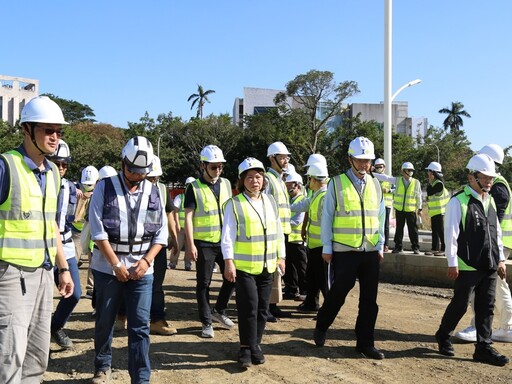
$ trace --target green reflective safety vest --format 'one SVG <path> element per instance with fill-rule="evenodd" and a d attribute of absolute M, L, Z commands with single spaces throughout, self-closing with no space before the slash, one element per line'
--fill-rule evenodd
<path fill-rule="evenodd" d="M 301 234 L 303 223 L 301 222 L 295 225 L 291 225 L 291 232 L 288 237 L 288 241 L 291 242 L 303 242 L 303 240 Z M 300 193 L 289 203 L 297 203 L 304 199 L 306 197 L 301 193 Z"/>
<path fill-rule="evenodd" d="M 393 204 L 393 193 L 391 192 L 383 192 L 383 196 L 385 205 L 385 207 L 391 208 Z M 384 189 L 390 190 L 392 186 L 392 185 L 390 182 L 384 181 L 380 183 L 382 184 L 381 185 L 384 191 Z"/>
<path fill-rule="evenodd" d="M 443 186 L 443 190 L 440 192 L 428 197 L 427 207 L 428 205 L 428 213 L 429 217 L 436 216 L 440 214 L 444 215 L 446 211 L 446 205 L 450 199 L 450 195 L 447 189 Z M 436 179 L 432 184 L 432 186 L 442 182 Z"/>
<path fill-rule="evenodd" d="M 321 230 L 320 223 L 321 203 L 322 203 L 326 193 L 326 189 L 320 191 L 316 191 L 312 197 L 309 208 L 308 215 L 307 245 L 309 249 L 317 248 L 322 246 L 321 237 L 320 239 Z"/>
<path fill-rule="evenodd" d="M 185 194 L 183 193 L 181 194 L 180 195 L 180 207 L 176 207 L 179 208 L 178 215 L 178 217 L 180 228 L 184 228 L 185 224 L 185 211 L 184 206 Z"/>
<path fill-rule="evenodd" d="M 251 274 L 256 275 L 261 273 L 265 267 L 269 273 L 273 273 L 276 269 L 276 263 L 278 256 L 278 246 L 277 227 L 279 218 L 278 215 L 278 209 L 274 199 L 271 195 L 262 194 L 264 217 L 260 217 L 245 195 L 242 193 L 232 198 L 233 205 L 233 209 L 238 225 L 236 239 L 234 245 L 234 264 L 236 269 Z"/>
<path fill-rule="evenodd" d="M 502 232 L 502 241 L 504 246 L 512 250 L 512 206 L 511 202 L 512 198 L 512 192 L 509 184 L 503 176 L 499 175 L 494 179 L 494 183 L 501 183 L 505 185 L 509 193 L 510 198 L 504 213 L 503 218 L 500 224 Z"/>
<path fill-rule="evenodd" d="M 370 243 L 375 246 L 379 239 L 379 210 L 382 197 L 380 187 L 376 185 L 371 177 L 366 177 L 367 184 L 361 196 L 345 173 L 333 178 L 336 198 L 336 208 L 333 223 L 333 241 L 350 247 L 357 248 L 363 244 L 364 238 Z"/>
<path fill-rule="evenodd" d="M 54 163 L 50 162 L 51 169 L 46 176 L 46 187 L 44 196 L 33 172 L 24 161 L 23 156 L 17 151 L 10 151 L 1 155 L 6 161 L 10 179 L 10 190 L 6 201 L 0 205 L 0 260 L 11 264 L 28 267 L 40 267 L 45 259 L 46 249 L 54 266 L 57 249 L 56 244 L 56 237 L 61 235 L 56 231 L 57 203 L 57 197 L 60 186 L 60 175 Z"/>
<path fill-rule="evenodd" d="M 290 221 L 291 213 L 289 201 L 285 183 L 280 179 L 278 179 L 276 175 L 270 171 L 265 173 L 270 184 L 272 194 L 277 204 L 279 216 L 282 226 L 283 234 L 288 235 L 291 233 L 291 226 Z"/>
<path fill-rule="evenodd" d="M 467 186 L 464 189 L 466 193 L 462 193 L 455 196 L 455 197 L 459 202 L 461 206 L 461 218 L 462 230 L 465 230 L 467 210 L 468 206 L 470 192 Z M 458 257 L 458 269 L 462 271 L 476 271 L 476 269 L 466 264 L 462 258 Z"/>
<path fill-rule="evenodd" d="M 416 186 L 419 182 L 416 178 L 411 178 L 408 186 L 406 189 L 403 177 L 396 177 L 396 188 L 394 194 L 394 202 L 393 206 L 396 210 L 406 212 L 412 212 L 416 211 L 416 198 L 415 194 Z"/>
<path fill-rule="evenodd" d="M 164 213 L 167 202 L 168 196 L 168 192 L 166 187 L 163 183 L 157 182 L 157 186 L 159 191 L 159 193 Z"/>
<path fill-rule="evenodd" d="M 220 192 L 218 200 L 208 185 L 203 183 L 198 179 L 191 183 L 195 197 L 196 203 L 196 207 L 193 216 L 193 238 L 197 240 L 215 243 L 219 242 L 221 238 L 221 234 L 223 215 L 222 209 L 226 201 L 232 196 L 231 186 L 230 181 L 224 178 L 220 178 Z"/>

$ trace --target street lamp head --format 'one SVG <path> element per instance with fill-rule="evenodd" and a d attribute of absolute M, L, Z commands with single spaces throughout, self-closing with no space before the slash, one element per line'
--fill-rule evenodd
<path fill-rule="evenodd" d="M 409 82 L 408 84 L 409 88 L 411 86 L 413 86 L 422 82 L 422 80 L 420 79 L 416 79 L 414 80 Z"/>

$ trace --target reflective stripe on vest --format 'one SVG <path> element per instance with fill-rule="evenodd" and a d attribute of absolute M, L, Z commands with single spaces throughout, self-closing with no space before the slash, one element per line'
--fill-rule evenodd
<path fill-rule="evenodd" d="M 163 183 L 157 182 L 158 190 L 159 190 L 159 194 L 163 209 L 165 210 L 165 207 L 167 203 L 168 194 L 166 186 Z"/>
<path fill-rule="evenodd" d="M 512 206 L 511 202 L 512 198 L 512 192 L 510 188 L 509 183 L 505 180 L 503 176 L 500 175 L 495 178 L 494 183 L 501 183 L 505 185 L 509 193 L 509 200 L 503 216 L 503 218 L 500 224 L 502 232 L 502 237 L 503 245 L 508 248 L 512 250 Z"/>
<path fill-rule="evenodd" d="M 396 188 L 394 194 L 394 203 L 393 205 L 396 210 L 406 212 L 412 212 L 416 211 L 416 199 L 415 195 L 416 187 L 418 180 L 412 177 L 408 186 L 406 189 L 403 177 L 396 177 Z"/>
<path fill-rule="evenodd" d="M 428 197 L 428 201 L 427 203 L 429 216 L 432 217 L 441 214 L 445 215 L 446 209 L 446 205 L 450 199 L 450 195 L 447 189 L 446 189 L 443 184 L 443 188 L 441 192 L 435 194 Z M 432 183 L 432 187 L 439 183 L 443 183 L 437 179 Z"/>
<path fill-rule="evenodd" d="M 73 184 L 68 180 L 62 177 L 61 182 L 60 194 L 61 194 L 62 205 L 60 208 L 60 212 L 58 212 L 57 221 L 59 228 L 62 244 L 67 243 L 72 241 L 72 235 L 71 224 L 74 219 L 74 213 L 76 205 L 76 190 L 73 189 L 73 194 L 72 192 Z"/>
<path fill-rule="evenodd" d="M 250 274 L 260 274 L 265 266 L 268 272 L 272 273 L 276 270 L 277 250 L 278 241 L 277 236 L 278 210 L 273 197 L 265 194 L 261 194 L 263 206 L 264 217 L 260 217 L 255 209 L 245 195 L 242 193 L 232 198 L 233 205 L 233 209 L 238 225 L 236 239 L 234 245 L 234 262 L 236 269 L 243 271 Z"/>
<path fill-rule="evenodd" d="M 220 192 L 218 200 L 208 185 L 203 183 L 198 178 L 190 184 L 193 189 L 196 201 L 196 207 L 193 216 L 193 238 L 196 240 L 218 243 L 221 237 L 221 233 L 223 216 L 222 208 L 224 204 L 232 195 L 229 181 L 224 178 L 220 178 Z"/>
<path fill-rule="evenodd" d="M 55 264 L 56 248 L 56 235 L 57 196 L 60 185 L 60 177 L 57 167 L 50 161 L 51 170 L 46 173 L 46 188 L 44 196 L 33 172 L 26 164 L 21 154 L 17 151 L 10 151 L 1 155 L 6 161 L 10 177 L 10 189 L 6 201 L 0 205 L 0 260 L 16 265 L 28 267 L 39 267 L 44 262 L 47 250 L 52 264 Z"/>
<path fill-rule="evenodd" d="M 345 245 L 355 248 L 360 247 L 363 243 L 365 237 L 371 245 L 376 245 L 379 239 L 379 208 L 381 195 L 377 190 L 378 187 L 370 177 L 365 178 L 367 182 L 364 190 L 362 198 L 346 174 L 342 174 L 332 179 L 334 182 L 336 201 L 336 208 L 333 223 L 333 241 Z"/>
<path fill-rule="evenodd" d="M 303 224 L 303 222 L 301 222 L 293 226 L 290 222 L 291 228 L 291 232 L 288 237 L 288 241 L 291 242 L 303 242 L 302 235 L 301 235 Z M 304 199 L 306 197 L 301 193 L 300 193 L 293 199 L 292 199 L 291 203 L 297 203 Z"/>
<path fill-rule="evenodd" d="M 326 194 L 326 189 L 319 191 L 317 191 L 314 193 L 310 203 L 308 214 L 307 246 L 311 249 L 316 248 L 322 246 L 322 244 L 320 236 L 321 232 L 320 221 L 320 206 Z"/>
<path fill-rule="evenodd" d="M 175 207 L 178 208 L 179 208 L 178 215 L 178 217 L 180 228 L 184 229 L 185 225 L 185 211 L 184 206 L 185 194 L 180 194 L 180 207 Z"/>
<path fill-rule="evenodd" d="M 272 194 L 277 204 L 279 216 L 282 226 L 283 234 L 288 235 L 291 233 L 291 225 L 290 223 L 291 213 L 289 201 L 285 183 L 280 179 L 272 172 L 268 171 L 266 175 L 271 187 Z"/>
<path fill-rule="evenodd" d="M 393 193 L 391 192 L 383 192 L 383 196 L 385 205 L 385 207 L 391 208 L 393 204 Z M 381 183 L 382 189 L 385 189 L 390 190 L 392 185 L 390 182 L 384 181 L 382 182 Z"/>

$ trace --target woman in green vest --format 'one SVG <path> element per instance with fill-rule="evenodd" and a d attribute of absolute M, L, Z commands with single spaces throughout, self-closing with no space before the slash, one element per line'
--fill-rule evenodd
<path fill-rule="evenodd" d="M 272 195 L 261 193 L 265 186 L 265 168 L 259 160 L 247 157 L 239 166 L 239 179 L 237 188 L 241 193 L 227 201 L 225 208 L 224 223 L 222 231 L 221 248 L 225 263 L 224 276 L 226 280 L 235 283 L 240 345 L 238 360 L 242 367 L 248 367 L 254 364 L 264 364 L 265 358 L 260 346 L 267 318 L 274 273 L 277 269 L 282 276 L 285 270 L 285 245 L 277 205 Z"/>
<path fill-rule="evenodd" d="M 427 199 L 428 213 L 431 219 L 432 237 L 432 246 L 431 251 L 424 253 L 427 255 L 444 256 L 445 247 L 444 236 L 444 217 L 446 209 L 446 206 L 450 198 L 450 194 L 444 186 L 444 182 L 441 165 L 437 162 L 431 162 L 427 168 L 428 174 Z"/>

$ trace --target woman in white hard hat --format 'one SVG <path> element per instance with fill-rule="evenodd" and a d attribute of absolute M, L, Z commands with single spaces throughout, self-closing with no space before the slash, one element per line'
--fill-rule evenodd
<path fill-rule="evenodd" d="M 238 360 L 242 367 L 247 367 L 253 364 L 263 364 L 265 359 L 260 345 L 267 320 L 269 303 L 272 288 L 273 274 L 277 268 L 283 275 L 285 270 L 285 248 L 276 202 L 272 196 L 262 193 L 265 185 L 265 168 L 261 162 L 253 158 L 247 158 L 239 166 L 239 179 L 237 187 L 240 193 L 226 202 L 221 246 L 225 262 L 224 276 L 227 280 L 236 284 L 236 299 L 238 314 L 238 322 L 240 345 Z"/>

